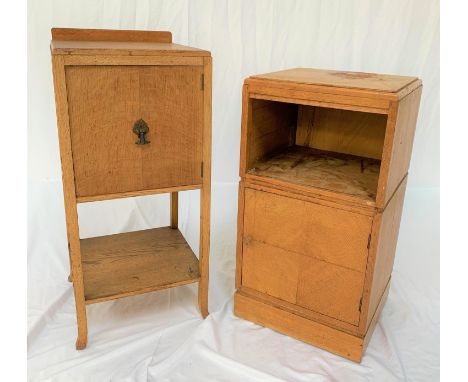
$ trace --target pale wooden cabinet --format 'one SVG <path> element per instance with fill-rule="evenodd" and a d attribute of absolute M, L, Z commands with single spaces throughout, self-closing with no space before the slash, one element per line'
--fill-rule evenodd
<path fill-rule="evenodd" d="M 305 69 L 293 69 L 250 77 L 244 81 L 239 198 L 235 315 L 272 328 L 356 361 L 360 361 L 388 294 L 422 85 L 419 79 L 411 77 Z"/>
<path fill-rule="evenodd" d="M 53 29 L 51 46 L 69 250 L 78 324 L 77 349 L 85 348 L 87 341 L 86 305 L 108 300 L 195 282 L 199 282 L 199 306 L 203 316 L 208 315 L 208 271 L 210 208 L 211 106 L 211 56 L 209 52 L 172 43 L 171 32 L 163 32 L 70 29 Z M 154 194 L 171 192 L 171 223 L 167 227 L 80 240 L 78 221 L 77 203 Z M 198 259 L 178 229 L 178 191 L 200 189 L 200 249 Z"/>

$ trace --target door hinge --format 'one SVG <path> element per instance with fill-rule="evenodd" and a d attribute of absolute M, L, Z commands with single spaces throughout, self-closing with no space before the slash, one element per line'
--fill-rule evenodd
<path fill-rule="evenodd" d="M 367 245 L 367 249 L 370 249 L 371 238 L 371 234 L 369 234 L 368 239 Z"/>
<path fill-rule="evenodd" d="M 201 74 L 201 89 L 203 92 L 204 88 L 204 74 Z"/>
<path fill-rule="evenodd" d="M 202 161 L 201 163 L 201 177 L 203 178 L 204 167 L 204 163 Z"/>
<path fill-rule="evenodd" d="M 361 312 L 362 304 L 362 296 L 359 302 L 359 309 L 358 307 L 359 312 Z"/>

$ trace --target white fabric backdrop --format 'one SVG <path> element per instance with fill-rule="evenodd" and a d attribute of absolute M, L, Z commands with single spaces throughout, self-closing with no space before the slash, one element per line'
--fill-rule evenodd
<path fill-rule="evenodd" d="M 36 381 L 254 381 L 403 380 L 426 381 L 439 379 L 439 2 L 435 0 L 274 1 L 262 0 L 241 1 L 55 0 L 30 0 L 28 10 L 28 137 L 29 143 L 28 247 L 28 359 L 29 379 Z M 249 75 L 299 66 L 419 76 L 424 85 L 392 285 L 388 301 L 362 364 L 358 365 L 277 333 L 232 316 L 232 294 L 234 290 L 235 248 L 242 81 Z M 202 322 L 196 308 L 196 289 L 192 285 L 88 307 L 89 329 L 89 347 L 81 352 L 74 351 L 75 331 L 74 305 L 71 286 L 67 281 L 68 263 L 49 45 L 52 26 L 129 29 L 171 30 L 174 42 L 211 50 L 213 58 L 213 139 L 212 240 L 210 286 L 210 317 Z M 169 222 L 168 197 L 164 195 L 79 205 L 81 236 L 87 237 L 165 225 Z M 198 246 L 198 191 L 184 192 L 181 198 L 181 229 L 196 253 Z"/>

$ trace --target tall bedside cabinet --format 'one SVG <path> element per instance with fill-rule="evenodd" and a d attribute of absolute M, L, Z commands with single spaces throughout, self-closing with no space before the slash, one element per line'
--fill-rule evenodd
<path fill-rule="evenodd" d="M 171 32 L 100 30 L 53 28 L 51 47 L 68 241 L 78 327 L 77 349 L 83 349 L 87 343 L 86 305 L 190 283 L 198 282 L 198 301 L 201 314 L 205 317 L 208 313 L 208 264 L 210 228 L 211 86 L 211 56 L 209 52 L 172 43 Z M 165 227 L 80 240 L 78 221 L 77 203 L 96 202 L 104 200 L 153 194 L 170 193 L 171 217 L 170 226 Z M 178 229 L 178 191 L 200 189 L 200 245 L 198 259 Z"/>
<path fill-rule="evenodd" d="M 302 340 L 359 363 L 384 305 L 389 289 L 415 128 L 422 87 L 421 81 L 412 77 L 307 69 L 299 68 L 250 77 L 244 81 L 243 100 L 239 199 L 235 315 Z"/>

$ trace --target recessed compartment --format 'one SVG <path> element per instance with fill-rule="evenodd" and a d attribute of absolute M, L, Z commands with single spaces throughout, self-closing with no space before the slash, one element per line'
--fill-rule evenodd
<path fill-rule="evenodd" d="M 351 196 L 362 200 L 368 204 L 375 203 L 388 115 L 359 111 L 344 110 L 251 98 L 248 124 L 246 170 L 248 175 L 282 182 Z"/>

